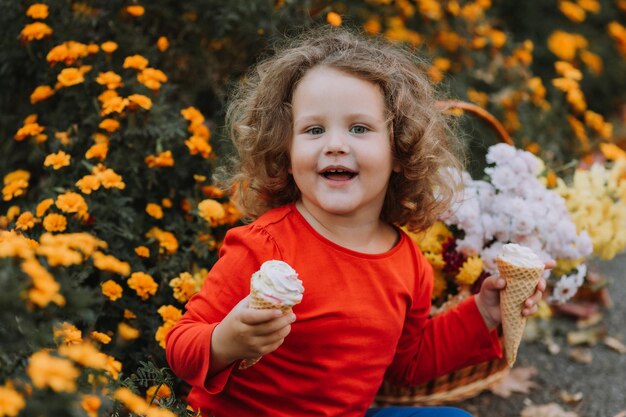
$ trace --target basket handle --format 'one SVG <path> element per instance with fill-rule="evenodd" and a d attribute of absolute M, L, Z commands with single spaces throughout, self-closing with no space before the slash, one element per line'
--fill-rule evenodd
<path fill-rule="evenodd" d="M 490 113 L 485 110 L 481 107 L 475 104 L 456 100 L 445 100 L 436 102 L 436 107 L 443 111 L 456 108 L 466 111 L 473 114 L 486 121 L 490 127 L 494 129 L 501 141 L 514 147 L 514 142 L 504 127 L 497 118 L 496 118 Z"/>

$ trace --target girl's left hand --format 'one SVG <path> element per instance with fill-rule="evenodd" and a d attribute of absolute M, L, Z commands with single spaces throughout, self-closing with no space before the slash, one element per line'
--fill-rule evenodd
<path fill-rule="evenodd" d="M 496 328 L 501 323 L 500 298 L 500 291 L 506 287 L 506 281 L 501 277 L 490 276 L 483 281 L 480 292 L 475 296 L 475 301 L 480 312 L 489 330 Z M 537 310 L 537 303 L 542 299 L 546 286 L 546 280 L 542 277 L 538 282 L 535 293 L 525 300 L 522 315 L 526 317 L 534 314 Z M 545 264 L 546 271 L 551 269 L 557 264 L 553 261 L 548 261 Z"/>

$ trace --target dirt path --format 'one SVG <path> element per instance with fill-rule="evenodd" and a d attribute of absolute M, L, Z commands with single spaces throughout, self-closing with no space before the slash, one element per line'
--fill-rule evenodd
<path fill-rule="evenodd" d="M 581 417 L 613 417 L 626 411 L 626 354 L 620 354 L 601 343 L 589 348 L 593 360 L 588 364 L 577 363 L 568 357 L 572 348 L 565 342 L 565 332 L 576 328 L 573 320 L 566 318 L 559 318 L 555 324 L 557 329 L 555 340 L 561 348 L 560 353 L 553 355 L 549 354 L 545 345 L 538 343 L 524 344 L 520 349 L 516 366 L 525 367 L 533 366 L 539 371 L 533 379 L 539 386 L 528 394 L 514 394 L 508 398 L 501 398 L 490 393 L 484 393 L 475 398 L 460 403 L 456 405 L 469 411 L 476 417 L 519 417 L 527 404 L 539 405 L 556 402 L 566 410 L 575 412 Z M 608 329 L 608 334 L 626 343 L 626 253 L 608 262 L 598 263 L 595 269 L 610 280 L 610 293 L 615 306 L 605 312 L 604 321 Z M 577 403 L 566 404 L 559 398 L 562 390 L 572 394 L 582 393 L 582 399 Z M 560 417 L 555 415 L 535 417 Z"/>

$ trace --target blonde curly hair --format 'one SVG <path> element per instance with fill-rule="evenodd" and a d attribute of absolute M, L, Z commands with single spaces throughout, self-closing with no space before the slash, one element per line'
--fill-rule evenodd
<path fill-rule="evenodd" d="M 254 219 L 273 208 L 297 201 L 300 197 L 300 192 L 288 171 L 293 128 L 291 105 L 294 90 L 307 71 L 318 66 L 327 66 L 355 76 L 379 86 L 384 95 L 394 161 L 400 166 L 400 172 L 392 173 L 381 215 L 381 220 L 416 231 L 423 230 L 432 224 L 440 214 L 448 208 L 459 182 L 450 178 L 452 170 L 445 168 L 461 168 L 461 147 L 442 111 L 437 108 L 436 91 L 425 73 L 418 68 L 425 66 L 409 52 L 382 39 L 365 37 L 346 29 L 325 27 L 307 31 L 281 47 L 270 57 L 258 63 L 234 92 L 227 110 L 226 121 L 233 142 L 238 153 L 230 167 L 221 167 L 216 177 L 226 188 L 233 190 L 233 198 L 247 218 Z"/>

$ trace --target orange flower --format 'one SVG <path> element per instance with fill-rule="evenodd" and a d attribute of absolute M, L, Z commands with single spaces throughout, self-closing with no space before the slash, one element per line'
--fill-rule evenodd
<path fill-rule="evenodd" d="M 98 411 L 101 405 L 101 401 L 99 397 L 95 395 L 83 395 L 81 402 L 81 407 L 89 417 L 98 417 Z"/>
<path fill-rule="evenodd" d="M 162 318 L 164 322 L 169 322 L 176 323 L 181 319 L 182 315 L 182 311 L 174 306 L 172 305 L 162 305 L 157 311 Z"/>
<path fill-rule="evenodd" d="M 342 22 L 342 20 L 341 15 L 335 12 L 329 12 L 326 17 L 326 20 L 328 24 L 332 26 L 337 27 L 341 26 Z"/>
<path fill-rule="evenodd" d="M 54 95 L 54 91 L 51 87 L 46 85 L 44 85 L 36 87 L 32 94 L 31 93 L 30 100 L 31 104 L 38 103 L 36 102 L 42 101 Z"/>
<path fill-rule="evenodd" d="M 74 68 L 66 68 L 61 71 L 57 77 L 58 82 L 63 86 L 67 87 L 79 84 L 84 82 L 84 76 L 80 69 Z"/>
<path fill-rule="evenodd" d="M 4 176 L 3 182 L 5 185 L 20 180 L 29 181 L 30 177 L 30 173 L 28 171 L 19 169 L 9 173 Z"/>
<path fill-rule="evenodd" d="M 614 144 L 604 143 L 600 143 L 600 149 L 605 158 L 609 160 L 626 160 L 626 151 Z"/>
<path fill-rule="evenodd" d="M 152 386 L 147 389 L 146 394 L 146 400 L 150 403 L 153 399 L 160 400 L 165 399 L 170 397 L 172 393 L 170 388 L 166 385 L 160 385 L 158 386 Z"/>
<path fill-rule="evenodd" d="M 173 295 L 175 299 L 182 303 L 186 302 L 196 293 L 200 290 L 200 283 L 188 272 L 182 272 L 180 275 L 170 280 L 169 285 L 173 290 Z"/>
<path fill-rule="evenodd" d="M 145 209 L 146 213 L 147 213 L 152 217 L 156 219 L 161 219 L 163 216 L 163 211 L 161 207 L 157 204 L 152 203 L 148 203 Z"/>
<path fill-rule="evenodd" d="M 167 76 L 161 71 L 157 69 L 153 68 L 146 68 L 141 72 L 137 74 L 137 80 L 148 88 L 152 90 L 156 90 L 160 89 L 161 85 L 168 80 Z"/>
<path fill-rule="evenodd" d="M 60 354 L 85 367 L 96 369 L 106 370 L 107 365 L 107 355 L 101 352 L 90 342 L 85 342 L 81 340 L 81 342 L 77 344 L 61 346 L 58 350 Z"/>
<path fill-rule="evenodd" d="M 155 294 L 158 288 L 158 284 L 154 280 L 152 276 L 143 272 L 134 272 L 131 276 L 127 281 L 128 286 L 132 289 L 134 289 L 138 296 L 139 296 L 144 300 L 148 299 L 150 296 Z"/>
<path fill-rule="evenodd" d="M 224 190 L 223 190 L 218 187 L 214 185 L 210 185 L 202 187 L 202 192 L 206 197 L 213 198 L 218 198 L 223 197 L 225 193 Z"/>
<path fill-rule="evenodd" d="M 23 396 L 17 391 L 12 386 L 11 382 L 8 382 L 4 385 L 0 386 L 0 411 L 1 415 L 9 417 L 13 417 L 17 416 L 20 412 L 26 405 Z"/>
<path fill-rule="evenodd" d="M 584 22 L 586 15 L 585 10 L 577 4 L 570 1 L 561 1 L 559 4 L 559 8 L 562 13 L 570 20 L 576 23 Z"/>
<path fill-rule="evenodd" d="M 85 175 L 83 178 L 76 182 L 76 186 L 85 194 L 89 195 L 94 191 L 100 188 L 101 184 L 98 178 L 94 175 Z"/>
<path fill-rule="evenodd" d="M 222 220 L 225 216 L 225 212 L 224 208 L 221 203 L 215 200 L 211 199 L 205 199 L 198 204 L 198 213 L 202 218 L 208 222 L 213 226 L 216 226 L 220 220 Z"/>
<path fill-rule="evenodd" d="M 171 151 L 168 150 L 155 155 L 150 155 L 145 158 L 145 162 L 149 168 L 157 167 L 170 167 L 174 165 L 174 160 Z"/>
<path fill-rule="evenodd" d="M 196 136 L 192 136 L 187 140 L 186 139 L 185 144 L 188 148 L 191 155 L 200 154 L 204 158 L 208 158 L 212 151 L 211 145 L 205 140 L 200 137 Z"/>
<path fill-rule="evenodd" d="M 148 258 L 150 255 L 150 251 L 148 247 L 144 246 L 138 246 L 140 247 L 136 247 L 134 250 L 137 255 L 141 257 Z"/>
<path fill-rule="evenodd" d="M 117 49 L 118 49 L 118 44 L 114 42 L 110 41 L 107 41 L 101 44 L 101 48 L 105 53 L 109 54 L 113 52 Z"/>
<path fill-rule="evenodd" d="M 105 159 L 107 155 L 108 151 L 108 143 L 98 143 L 93 145 L 89 148 L 85 154 L 85 159 L 97 158 L 101 160 L 101 161 Z"/>
<path fill-rule="evenodd" d="M 18 218 L 16 222 L 16 229 L 25 231 L 30 229 L 34 227 L 36 220 L 32 213 L 29 211 L 24 211 Z"/>
<path fill-rule="evenodd" d="M 48 5 L 40 3 L 35 3 L 37 4 L 33 4 L 26 10 L 26 15 L 34 19 L 46 19 L 49 13 L 48 9 Z"/>
<path fill-rule="evenodd" d="M 159 243 L 160 247 L 160 252 L 164 251 L 170 254 L 175 253 L 177 250 L 179 245 L 177 240 L 174 234 L 156 227 L 152 227 L 146 234 L 146 238 L 152 238 L 156 239 Z"/>
<path fill-rule="evenodd" d="M 45 213 L 49 208 L 51 206 L 54 204 L 54 200 L 51 198 L 50 198 L 42 200 L 37 206 L 36 209 L 36 216 L 39 217 L 43 216 Z"/>
<path fill-rule="evenodd" d="M 128 104 L 128 99 L 119 96 L 115 96 L 103 102 L 102 101 L 102 106 L 101 115 L 104 116 L 114 112 L 118 113 L 122 113 Z"/>
<path fill-rule="evenodd" d="M 99 129 L 100 128 L 107 131 L 107 132 L 112 133 L 118 130 L 120 126 L 120 122 L 114 119 L 108 118 L 103 120 L 102 121 L 99 125 Z"/>
<path fill-rule="evenodd" d="M 75 213 L 81 217 L 85 217 L 88 211 L 88 207 L 84 199 L 80 194 L 73 192 L 66 192 L 66 193 L 59 195 L 56 201 L 56 206 L 61 210 L 66 213 Z"/>
<path fill-rule="evenodd" d="M 173 206 L 172 202 L 169 198 L 165 198 L 161 200 L 161 205 L 166 208 L 171 208 Z"/>
<path fill-rule="evenodd" d="M 105 168 L 103 169 L 94 169 L 94 173 L 104 188 L 111 189 L 109 188 L 125 189 L 125 184 L 121 176 L 111 169 L 109 168 Z"/>
<path fill-rule="evenodd" d="M 9 201 L 16 197 L 20 196 L 24 194 L 28 186 L 28 181 L 21 179 L 13 181 L 8 184 L 4 187 L 2 191 L 3 195 L 3 201 Z"/>
<path fill-rule="evenodd" d="M 125 10 L 130 15 L 134 17 L 138 17 L 142 16 L 145 12 L 145 10 L 143 6 L 137 5 L 130 5 L 132 6 L 127 6 Z"/>
<path fill-rule="evenodd" d="M 114 90 L 106 90 L 98 96 L 98 100 L 102 103 L 108 102 L 110 100 L 114 98 L 119 96 L 117 92 Z"/>
<path fill-rule="evenodd" d="M 151 99 L 143 95 L 137 94 L 133 94 L 128 97 L 129 103 L 128 107 L 132 110 L 136 110 L 139 106 L 145 110 L 150 110 L 152 106 L 152 102 Z"/>
<path fill-rule="evenodd" d="M 107 89 L 115 89 L 123 86 L 122 80 L 121 76 L 112 71 L 105 72 L 100 72 L 98 77 L 96 78 L 96 82 L 101 85 L 107 86 Z"/>
<path fill-rule="evenodd" d="M 30 356 L 27 372 L 34 386 L 40 389 L 49 388 L 56 392 L 74 392 L 76 389 L 76 380 L 81 373 L 69 360 L 54 357 L 45 351 L 39 351 Z"/>
<path fill-rule="evenodd" d="M 580 52 L 580 57 L 583 62 L 594 74 L 599 75 L 603 73 L 604 66 L 602 58 L 598 55 L 585 50 Z"/>
<path fill-rule="evenodd" d="M 186 108 L 181 110 L 180 112 L 184 119 L 188 120 L 191 124 L 202 124 L 205 120 L 205 119 L 201 112 L 196 108 L 192 106 L 190 106 Z"/>
<path fill-rule="evenodd" d="M 101 284 L 101 288 L 102 292 L 110 301 L 114 301 L 122 297 L 123 291 L 122 287 L 113 280 L 108 280 Z"/>
<path fill-rule="evenodd" d="M 118 333 L 122 339 L 127 340 L 132 340 L 137 339 L 140 335 L 140 331 L 135 328 L 125 323 L 121 322 L 120 322 L 118 326 Z"/>
<path fill-rule="evenodd" d="M 170 46 L 167 37 L 163 36 L 159 37 L 156 44 L 158 49 L 162 52 L 166 51 L 169 47 Z"/>
<path fill-rule="evenodd" d="M 90 337 L 94 340 L 103 344 L 107 344 L 111 342 L 111 340 L 112 340 L 110 336 L 104 333 L 96 331 L 92 331 L 90 335 Z"/>
<path fill-rule="evenodd" d="M 127 309 L 125 309 L 124 312 L 124 318 L 128 320 L 130 320 L 136 318 L 136 315 L 131 311 Z"/>
<path fill-rule="evenodd" d="M 52 48 L 46 56 L 46 60 L 52 65 L 58 62 L 63 62 L 67 65 L 72 65 L 79 59 L 87 56 L 89 53 L 87 45 L 74 41 L 67 41 Z"/>
<path fill-rule="evenodd" d="M 93 261 L 95 267 L 101 270 L 113 272 L 123 276 L 126 276 L 130 274 L 130 265 L 127 263 L 119 260 L 111 255 L 107 255 L 99 251 L 94 253 L 92 257 Z"/>
<path fill-rule="evenodd" d="M 68 322 L 64 322 L 59 325 L 56 325 L 54 331 L 54 339 L 57 344 L 74 345 L 82 343 L 82 334 L 80 330 L 74 325 Z"/>
<path fill-rule="evenodd" d="M 134 56 L 130 56 L 126 57 L 123 64 L 123 68 L 132 68 L 138 70 L 142 70 L 146 68 L 148 66 L 149 62 L 146 58 L 140 55 L 132 55 Z"/>
<path fill-rule="evenodd" d="M 548 40 L 548 47 L 552 53 L 561 59 L 567 61 L 571 61 L 575 58 L 577 49 L 577 44 L 575 35 L 565 32 L 556 30 L 551 34 Z"/>
<path fill-rule="evenodd" d="M 43 221 L 43 225 L 45 229 L 49 232 L 62 232 L 66 229 L 67 223 L 66 217 L 60 214 L 52 213 L 46 216 Z"/>
<path fill-rule="evenodd" d="M 14 136 L 14 140 L 21 141 L 28 137 L 32 136 L 36 136 L 40 134 L 40 133 L 44 131 L 44 127 L 35 122 L 25 123 L 17 132 Z"/>
<path fill-rule="evenodd" d="M 363 26 L 363 30 L 367 33 L 371 35 L 376 35 L 380 33 L 382 29 L 382 26 L 380 22 L 377 18 L 370 18 L 365 22 Z"/>
<path fill-rule="evenodd" d="M 60 306 L 65 306 L 65 298 L 59 293 L 60 287 L 59 283 L 55 281 L 51 274 L 35 259 L 28 259 L 22 263 L 21 268 L 32 279 L 32 286 L 28 291 L 28 298 L 30 302 L 42 308 L 47 306 L 51 301 Z"/>
<path fill-rule="evenodd" d="M 49 26 L 43 23 L 39 22 L 34 22 L 25 26 L 20 33 L 19 39 L 24 42 L 29 42 L 33 40 L 40 40 L 46 37 L 52 35 L 53 31 Z"/>
<path fill-rule="evenodd" d="M 44 162 L 44 166 L 49 167 L 47 166 L 52 166 L 53 170 L 57 170 L 65 166 L 70 166 L 70 156 L 63 151 L 60 151 L 56 153 L 50 154 L 45 158 Z"/>

